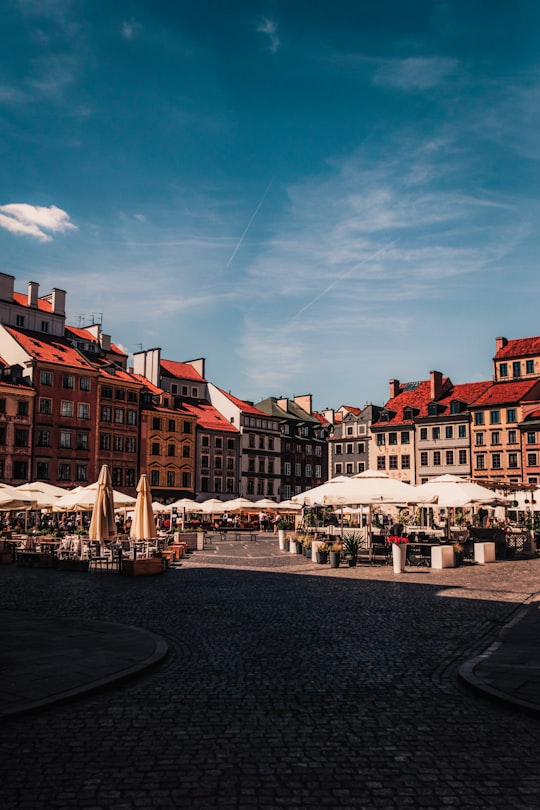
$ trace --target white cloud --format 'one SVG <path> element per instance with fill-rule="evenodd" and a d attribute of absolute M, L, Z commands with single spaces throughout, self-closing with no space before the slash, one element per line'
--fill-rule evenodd
<path fill-rule="evenodd" d="M 269 18 L 264 18 L 257 28 L 258 32 L 266 34 L 269 39 L 269 45 L 270 51 L 274 54 L 277 52 L 280 46 L 280 41 L 278 35 L 278 27 L 277 23 Z"/>
<path fill-rule="evenodd" d="M 0 226 L 11 233 L 31 236 L 43 242 L 48 242 L 53 239 L 48 232 L 60 233 L 77 228 L 71 221 L 69 215 L 64 211 L 53 205 L 48 207 L 37 206 L 21 203 L 16 203 L 0 206 Z"/>
<path fill-rule="evenodd" d="M 130 20 L 123 20 L 121 28 L 121 34 L 124 39 L 129 40 L 133 40 L 138 34 L 141 26 L 132 19 Z"/>
<path fill-rule="evenodd" d="M 405 91 L 422 90 L 430 89 L 439 85 L 456 69 L 457 62 L 451 59 L 439 57 L 427 58 L 417 58 L 390 60 L 384 63 L 377 69 L 373 80 L 375 84 L 393 86 Z"/>

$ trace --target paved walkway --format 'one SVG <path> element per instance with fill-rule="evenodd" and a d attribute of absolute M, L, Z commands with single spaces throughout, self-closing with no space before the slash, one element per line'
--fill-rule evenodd
<path fill-rule="evenodd" d="M 12 715 L 64 700 L 131 676 L 154 665 L 166 656 L 168 649 L 165 639 L 143 629 L 123 625 L 64 618 L 52 619 L 31 614 L 2 611 L 0 615 L 0 716 Z M 461 678 L 475 688 L 491 696 L 534 711 L 540 711 L 540 595 L 533 595 L 521 608 L 484 652 L 462 663 L 459 669 Z M 245 544 L 224 542 L 194 556 L 193 564 L 239 564 Z M 303 558 L 277 552 L 275 546 L 263 540 L 256 549 L 251 545 L 244 560 L 251 564 L 271 560 L 276 565 L 297 567 L 306 565 Z"/>

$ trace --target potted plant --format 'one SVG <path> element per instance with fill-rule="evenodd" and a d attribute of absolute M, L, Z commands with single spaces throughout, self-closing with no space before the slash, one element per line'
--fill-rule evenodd
<path fill-rule="evenodd" d="M 319 564 L 326 564 L 328 561 L 329 548 L 329 544 L 325 542 L 319 543 L 316 553 L 316 562 Z"/>
<path fill-rule="evenodd" d="M 302 547 L 304 556 L 308 558 L 311 554 L 312 538 L 308 535 L 304 535 L 301 539 Z"/>
<path fill-rule="evenodd" d="M 277 523 L 278 538 L 280 550 L 284 550 L 285 532 L 288 530 L 289 526 L 288 522 L 280 518 Z"/>
<path fill-rule="evenodd" d="M 462 565 L 464 556 L 464 546 L 458 542 L 453 543 L 454 557 L 454 567 L 458 567 Z"/>
<path fill-rule="evenodd" d="M 356 566 L 359 548 L 361 540 L 361 536 L 359 532 L 349 532 L 344 537 L 344 552 L 349 556 L 348 562 L 349 566 L 353 567 Z"/>
<path fill-rule="evenodd" d="M 340 564 L 341 559 L 341 555 L 343 548 L 341 542 L 334 542 L 330 547 L 329 554 L 330 552 L 330 564 L 332 568 L 338 568 Z"/>
<path fill-rule="evenodd" d="M 406 559 L 407 547 L 408 539 L 400 535 L 390 535 L 387 540 L 388 544 L 391 545 L 394 573 L 402 573 L 404 570 Z"/>

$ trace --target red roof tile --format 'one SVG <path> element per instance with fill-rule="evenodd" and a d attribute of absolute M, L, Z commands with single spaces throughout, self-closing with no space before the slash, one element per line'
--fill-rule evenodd
<path fill-rule="evenodd" d="M 203 402 L 196 404 L 185 402 L 182 407 L 187 412 L 197 417 L 197 422 L 200 427 L 204 429 L 219 430 L 227 432 L 238 433 L 238 429 L 233 425 L 213 406 L 209 403 Z"/>
<path fill-rule="evenodd" d="M 468 383 L 454 385 L 447 395 L 438 400 L 438 404 L 443 406 L 449 408 L 451 401 L 457 401 L 469 404 L 474 403 L 480 396 L 484 394 L 489 387 L 493 384 L 491 380 Z"/>
<path fill-rule="evenodd" d="M 250 403 L 242 400 L 236 397 L 220 388 L 217 389 L 225 396 L 244 413 L 247 413 L 267 417 L 265 416 L 269 416 L 254 406 Z"/>
<path fill-rule="evenodd" d="M 65 325 L 65 331 L 82 340 L 85 340 L 92 343 L 99 344 L 94 334 L 84 328 L 75 327 L 70 325 Z M 128 355 L 116 345 L 111 342 L 109 351 L 126 357 Z"/>
<path fill-rule="evenodd" d="M 162 359 L 160 361 L 161 372 L 165 371 L 168 376 L 180 379 L 185 379 L 206 382 L 206 381 L 192 365 L 188 363 L 179 362 Z"/>
<path fill-rule="evenodd" d="M 431 391 L 431 380 L 426 380 L 422 381 L 406 383 L 401 383 L 398 395 L 390 399 L 383 408 L 390 412 L 390 417 L 387 421 L 380 418 L 372 424 L 374 427 L 379 425 L 400 424 L 412 423 L 412 419 L 405 419 L 404 414 L 405 409 L 409 408 L 413 408 L 413 415 L 415 418 L 428 416 L 427 407 L 432 400 Z M 446 392 L 451 384 L 449 378 L 445 377 L 442 382 L 444 392 Z"/>
<path fill-rule="evenodd" d="M 150 382 L 147 378 L 139 374 L 135 373 L 130 375 L 139 382 L 143 384 L 152 394 L 159 395 L 163 394 L 164 390 Z"/>
<path fill-rule="evenodd" d="M 28 302 L 28 295 L 23 293 L 13 292 L 13 301 L 18 304 L 22 306 L 29 307 Z M 42 298 L 37 298 L 37 309 L 46 312 L 52 312 L 52 305 L 50 301 Z"/>
<path fill-rule="evenodd" d="M 499 360 L 507 358 L 540 355 L 540 336 L 533 337 L 521 338 L 513 340 L 508 340 L 507 344 L 496 353 L 494 359 Z"/>
<path fill-rule="evenodd" d="M 540 386 L 540 380 L 536 379 L 493 383 L 473 404 L 473 407 L 480 406 L 511 404 L 517 403 L 525 396 L 536 386 Z"/>
<path fill-rule="evenodd" d="M 42 334 L 38 338 L 35 332 L 30 333 L 8 326 L 4 326 L 7 332 L 12 335 L 27 353 L 34 358 L 44 362 L 91 370 L 96 369 L 86 358 L 75 349 L 71 345 L 66 339 Z"/>

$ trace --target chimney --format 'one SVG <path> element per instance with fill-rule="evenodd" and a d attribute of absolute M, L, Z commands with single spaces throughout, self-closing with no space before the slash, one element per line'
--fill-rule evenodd
<path fill-rule="evenodd" d="M 111 347 L 111 336 L 102 332 L 101 332 L 99 337 L 100 343 L 100 348 L 104 351 L 110 351 Z"/>
<path fill-rule="evenodd" d="M 335 421 L 335 413 L 334 409 L 331 408 L 327 408 L 323 410 L 322 414 L 325 419 L 329 424 L 334 425 Z"/>
<path fill-rule="evenodd" d="M 0 300 L 12 302 L 13 301 L 14 283 L 15 279 L 14 276 L 8 275 L 9 274 L 0 273 Z"/>
<path fill-rule="evenodd" d="M 442 373 L 438 371 L 430 371 L 430 378 L 431 388 L 430 392 L 431 400 L 435 401 L 439 399 L 443 392 L 443 387 L 442 383 L 443 377 Z"/>
<path fill-rule="evenodd" d="M 395 379 L 391 379 L 389 385 L 390 383 L 390 399 L 394 398 L 399 394 L 400 384 L 399 380 Z"/>
<path fill-rule="evenodd" d="M 35 282 L 31 281 L 28 284 L 28 306 L 30 307 L 37 308 L 38 304 L 38 298 L 39 284 Z"/>
<path fill-rule="evenodd" d="M 496 353 L 497 353 L 507 345 L 508 341 L 505 337 L 497 337 L 496 340 Z"/>
<path fill-rule="evenodd" d="M 305 394 L 307 395 L 294 396 L 294 402 L 311 416 L 312 412 L 312 394 Z"/>
<path fill-rule="evenodd" d="M 283 397 L 276 400 L 277 405 L 285 411 L 288 412 L 288 399 Z"/>
<path fill-rule="evenodd" d="M 65 317 L 65 307 L 66 293 L 64 290 L 53 288 L 51 295 L 51 300 L 52 310 L 54 314 L 57 314 Z"/>

